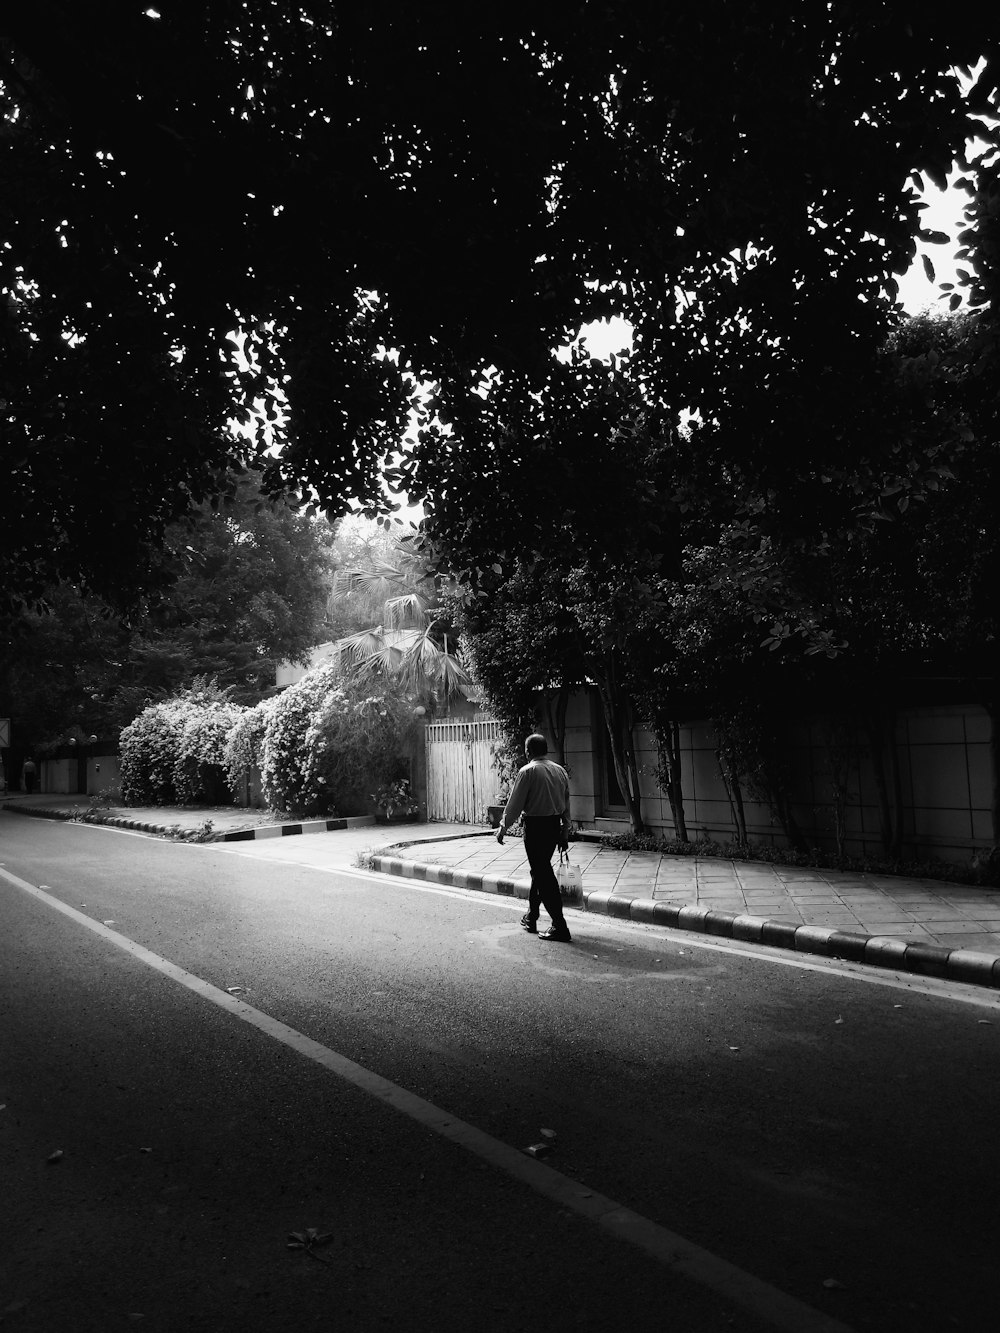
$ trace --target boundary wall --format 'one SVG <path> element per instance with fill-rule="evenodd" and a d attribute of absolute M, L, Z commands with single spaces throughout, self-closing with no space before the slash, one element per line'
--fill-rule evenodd
<path fill-rule="evenodd" d="M 991 721 L 985 709 L 972 703 L 903 708 L 897 716 L 895 739 L 899 768 L 904 859 L 936 859 L 961 863 L 992 845 Z M 570 773 L 573 818 L 581 827 L 617 831 L 630 829 L 627 811 L 608 790 L 606 742 L 599 709 L 590 695 L 582 692 L 572 697 L 567 716 L 566 758 Z M 791 774 L 791 812 L 809 844 L 835 849 L 836 805 L 827 730 L 821 717 L 789 721 L 787 758 Z M 709 722 L 695 720 L 681 724 L 680 735 L 685 820 L 689 837 L 731 841 L 736 829 L 717 757 L 715 737 Z M 869 746 L 861 735 L 854 735 L 849 749 L 847 798 L 844 809 L 845 849 L 849 855 L 882 855 L 878 792 Z M 669 838 L 675 834 L 668 800 L 656 785 L 657 750 L 649 731 L 635 730 L 643 817 L 651 829 Z M 744 789 L 744 809 L 749 839 L 756 844 L 788 845 L 779 821 L 767 806 L 752 800 Z"/>

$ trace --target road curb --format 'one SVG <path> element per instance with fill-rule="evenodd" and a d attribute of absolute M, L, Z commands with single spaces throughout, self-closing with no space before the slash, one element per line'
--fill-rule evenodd
<path fill-rule="evenodd" d="M 188 834 L 200 842 L 222 842 L 252 840 L 375 825 L 374 815 L 321 820 L 315 820 L 259 826 L 255 828 L 202 834 L 195 828 L 180 828 L 180 835 Z M 105 816 L 87 811 L 82 807 L 67 809 L 29 807 L 17 802 L 3 803 L 2 808 L 16 813 L 43 818 L 105 825 L 166 836 L 179 826 L 140 821 L 118 816 Z"/>
<path fill-rule="evenodd" d="M 2 803 L 2 809 L 15 813 L 52 819 L 71 820 L 78 817 L 77 809 L 46 809 L 26 806 L 16 801 Z"/>
<path fill-rule="evenodd" d="M 727 913 L 696 904 L 671 904 L 647 898 L 629 899 L 606 890 L 583 890 L 581 903 L 567 906 L 616 918 L 782 948 L 794 953 L 807 953 L 1000 990 L 1000 956 L 924 943 L 910 943 L 893 937 L 847 932 L 839 929 L 807 924 L 800 925 L 742 914 Z M 395 856 L 375 854 L 371 859 L 371 869 L 382 873 L 523 899 L 528 897 L 530 881 L 508 879 L 408 860 Z"/>
<path fill-rule="evenodd" d="M 359 816 L 330 819 L 322 819 L 262 826 L 249 829 L 216 834 L 209 840 L 214 841 L 234 841 L 255 840 L 274 837 L 282 837 L 358 827 L 375 826 L 374 816 Z"/>

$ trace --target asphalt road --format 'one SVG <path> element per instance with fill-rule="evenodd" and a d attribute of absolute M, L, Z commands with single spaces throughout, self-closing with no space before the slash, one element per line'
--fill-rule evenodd
<path fill-rule="evenodd" d="M 0 1224 L 4 1251 L 0 1327 L 57 1333 L 133 1326 L 155 1330 L 414 1329 L 824 1329 L 929 1332 L 993 1323 L 998 1165 L 995 1094 L 1000 1057 L 1000 1003 L 990 993 L 654 929 L 577 915 L 572 946 L 545 944 L 518 929 L 519 903 L 309 864 L 309 851 L 255 843 L 187 846 L 105 829 L 0 815 Z M 603 1195 L 639 1215 L 596 1222 L 585 1213 Z M 286 1249 L 289 1235 L 312 1227 L 332 1238 L 309 1249 Z M 542 1141 L 553 1150 L 540 1166 L 520 1150 Z M 693 1245 L 687 1266 L 669 1261 Z"/>

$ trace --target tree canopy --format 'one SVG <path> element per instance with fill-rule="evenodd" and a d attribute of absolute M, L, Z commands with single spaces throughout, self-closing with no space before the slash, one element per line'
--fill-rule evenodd
<path fill-rule="evenodd" d="M 199 677 L 211 678 L 237 702 L 252 703 L 273 688 L 278 661 L 304 660 L 313 645 L 325 637 L 327 597 L 332 577 L 333 530 L 327 523 L 295 513 L 279 501 L 265 501 L 250 480 L 243 480 L 232 497 L 213 508 L 208 502 L 166 528 L 163 562 L 173 575 L 168 589 L 144 599 L 126 622 L 95 594 L 64 584 L 47 588 L 45 610 L 25 610 L 7 626 L 0 642 L 0 701 L 15 723 L 15 744 L 38 744 L 78 728 L 106 736 L 134 719 L 149 699 L 161 700 Z"/>
<path fill-rule="evenodd" d="M 651 404 L 718 426 L 736 468 L 755 462 L 780 489 L 790 458 L 817 470 L 853 454 L 853 402 L 871 388 L 871 357 L 890 315 L 891 280 L 913 259 L 920 208 L 911 173 L 941 181 L 974 132 L 993 139 L 1000 63 L 995 42 L 940 8 L 830 0 L 780 12 L 762 0 L 529 5 L 370 8 L 331 1 L 184 0 L 8 5 L 0 27 L 1 429 L 10 471 L 4 499 L 10 598 L 30 597 L 55 577 L 82 580 L 123 601 L 158 576 L 162 530 L 181 510 L 226 486 L 230 466 L 256 460 L 269 479 L 341 512 L 351 498 L 381 506 L 380 461 L 400 443 L 415 382 L 433 386 L 429 409 L 452 433 L 433 432 L 393 478 L 426 498 L 432 523 L 473 482 L 496 437 L 496 410 L 478 390 L 490 374 L 517 415 L 561 388 L 552 350 L 591 317 L 617 311 L 636 327 L 635 371 Z M 969 293 L 978 302 L 996 299 L 996 168 L 970 173 Z M 952 70 L 982 63 L 964 92 Z M 281 457 L 264 452 L 275 431 Z"/>

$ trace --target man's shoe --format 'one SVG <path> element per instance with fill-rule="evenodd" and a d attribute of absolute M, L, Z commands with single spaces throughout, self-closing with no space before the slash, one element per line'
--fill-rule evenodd
<path fill-rule="evenodd" d="M 525 914 L 520 921 L 522 928 L 529 933 L 537 933 L 537 919 L 533 918 L 528 914 Z"/>
<path fill-rule="evenodd" d="M 567 927 L 565 925 L 561 927 L 553 926 L 539 934 L 539 939 L 542 940 L 558 942 L 572 942 L 572 937 Z"/>

